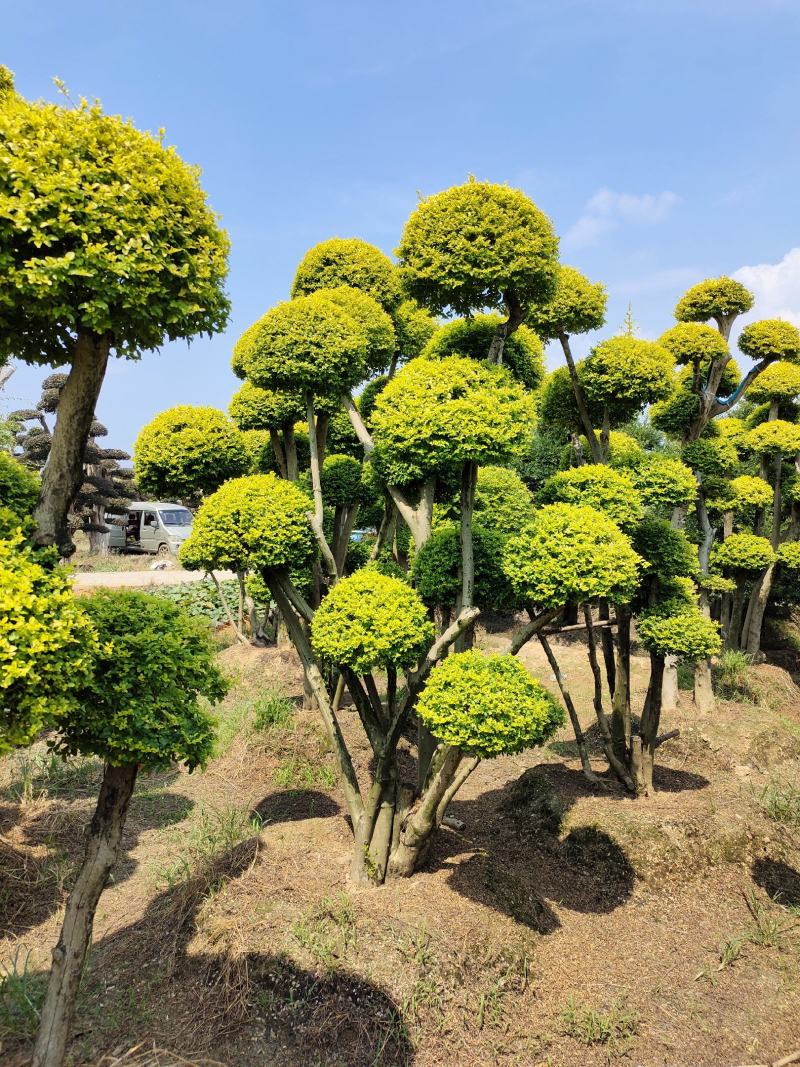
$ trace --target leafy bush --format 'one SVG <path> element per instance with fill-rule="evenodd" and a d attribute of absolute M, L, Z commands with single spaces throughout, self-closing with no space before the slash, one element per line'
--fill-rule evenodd
<path fill-rule="evenodd" d="M 12 747 L 30 743 L 44 726 L 57 722 L 81 703 L 80 691 L 92 674 L 98 649 L 97 638 L 90 620 L 74 598 L 67 578 L 47 564 L 47 558 L 37 554 L 24 544 L 20 534 L 0 541 L 0 754 Z"/>
<path fill-rule="evenodd" d="M 610 518 L 594 509 L 567 504 L 547 505 L 536 511 L 532 522 L 524 531 L 508 540 L 503 550 L 503 569 L 518 595 L 526 602 L 552 607 L 604 598 L 624 602 L 631 598 L 638 584 L 641 560 L 627 538 Z"/>
<path fill-rule="evenodd" d="M 706 372 L 711 362 L 729 355 L 728 344 L 719 331 L 707 325 L 692 321 L 679 321 L 677 325 L 668 330 L 660 336 L 658 343 L 669 351 L 678 365 L 689 365 L 698 364 Z"/>
<path fill-rule="evenodd" d="M 775 561 L 776 555 L 768 539 L 751 533 L 734 533 L 713 549 L 711 558 L 714 566 L 734 571 L 758 571 L 764 569 Z"/>
<path fill-rule="evenodd" d="M 772 504 L 773 498 L 773 487 L 762 478 L 748 475 L 741 475 L 729 481 L 730 488 L 734 495 L 734 508 L 738 511 L 751 507 L 763 508 Z"/>
<path fill-rule="evenodd" d="M 635 525 L 642 516 L 642 503 L 630 477 L 624 472 L 615 469 L 605 464 L 585 464 L 578 467 L 556 473 L 545 484 L 539 494 L 539 499 L 546 504 L 565 503 L 591 507 L 605 514 L 623 528 Z"/>
<path fill-rule="evenodd" d="M 564 335 L 575 335 L 598 329 L 604 324 L 607 297 L 605 286 L 599 283 L 592 283 L 576 269 L 560 264 L 557 268 L 555 292 L 549 301 L 531 309 L 528 314 L 528 323 L 543 341 L 555 340 Z"/>
<path fill-rule="evenodd" d="M 78 689 L 76 702 L 58 719 L 59 734 L 53 745 L 61 755 L 94 754 L 113 766 L 137 764 L 150 768 L 166 767 L 173 762 L 185 762 L 190 770 L 205 763 L 212 751 L 214 721 L 199 700 L 220 701 L 228 687 L 217 667 L 207 628 L 170 603 L 140 592 L 102 590 L 86 601 L 85 610 L 100 639 L 93 672 Z"/>
<path fill-rule="evenodd" d="M 417 703 L 417 713 L 438 740 L 484 758 L 513 753 L 543 743 L 559 728 L 565 716 L 562 707 L 543 685 L 528 672 L 512 655 L 486 656 L 476 650 L 451 655 L 434 668 Z"/>
<path fill-rule="evenodd" d="M 367 340 L 365 359 L 366 370 L 369 374 L 386 372 L 396 350 L 396 337 L 392 320 L 378 302 L 365 292 L 347 285 L 342 285 L 334 288 L 317 290 L 317 295 L 326 298 L 338 306 L 362 327 Z"/>
<path fill-rule="evenodd" d="M 228 410 L 231 419 L 242 431 L 278 429 L 287 423 L 293 423 L 306 418 L 306 406 L 300 391 L 264 389 L 246 380 L 230 401 Z"/>
<path fill-rule="evenodd" d="M 365 292 L 391 313 L 401 301 L 400 277 L 397 269 L 388 257 L 376 247 L 362 240 L 334 238 L 315 245 L 305 255 L 298 266 L 291 290 L 292 298 L 309 295 L 319 290 L 345 285 Z"/>
<path fill-rule="evenodd" d="M 434 360 L 421 357 L 405 365 L 377 397 L 372 418 L 377 454 L 389 484 L 405 485 L 468 461 L 480 464 L 499 463 L 521 453 L 531 436 L 534 413 L 532 400 L 505 368 L 486 366 L 468 358 L 456 357 Z"/>
<path fill-rule="evenodd" d="M 763 422 L 748 432 L 745 436 L 743 442 L 746 448 L 758 454 L 768 454 L 781 453 L 785 455 L 793 455 L 800 451 L 800 425 L 781 419 L 777 419 Z"/>
<path fill-rule="evenodd" d="M 206 620 L 213 626 L 222 626 L 228 623 L 228 617 L 216 587 L 210 580 L 204 579 L 198 582 L 154 586 L 144 590 L 149 595 L 170 601 L 190 616 Z M 238 611 L 239 595 L 239 587 L 236 578 L 220 582 L 220 587 L 230 610 L 234 617 Z M 257 597 L 257 605 L 263 609 L 264 603 L 263 599 Z"/>
<path fill-rule="evenodd" d="M 489 308 L 501 310 L 510 293 L 523 305 L 546 302 L 555 290 L 558 242 L 549 219 L 521 192 L 505 186 L 472 180 L 422 200 L 405 225 L 398 251 L 402 282 L 407 293 L 431 311 L 438 314 L 450 309 L 461 316 Z"/>
<path fill-rule="evenodd" d="M 179 559 L 188 569 L 245 571 L 275 568 L 303 568 L 312 553 L 312 536 L 308 519 L 311 501 L 297 486 L 270 473 L 263 475 L 254 475 L 229 481 L 203 502 L 195 517 L 191 535 L 180 548 Z"/>
<path fill-rule="evenodd" d="M 412 579 L 421 599 L 429 606 L 451 606 L 455 605 L 461 590 L 460 570 L 462 559 L 459 527 L 450 522 L 435 529 L 413 558 Z M 480 607 L 492 610 L 508 609 L 514 602 L 513 591 L 502 569 L 503 538 L 497 532 L 474 525 L 473 530 L 474 577 L 474 601 Z"/>
<path fill-rule="evenodd" d="M 31 515 L 38 501 L 40 486 L 39 477 L 4 451 L 0 451 L 0 504 L 21 519 Z"/>
<path fill-rule="evenodd" d="M 738 344 L 740 350 L 754 360 L 787 360 L 791 362 L 800 360 L 800 330 L 790 322 L 781 319 L 759 320 L 750 324 L 743 329 L 739 337 Z"/>
<path fill-rule="evenodd" d="M 155 499 L 168 500 L 195 501 L 218 488 L 226 480 L 246 473 L 250 463 L 247 448 L 241 432 L 223 412 L 211 407 L 195 407 L 184 405 L 160 413 L 139 432 L 134 448 L 134 469 L 137 483 L 141 492 Z"/>
<path fill-rule="evenodd" d="M 716 319 L 749 311 L 753 304 L 753 296 L 742 283 L 724 276 L 719 278 L 707 279 L 690 288 L 679 301 L 675 309 L 675 316 L 680 322 L 706 322 L 710 319 Z"/>
<path fill-rule="evenodd" d="M 704 616 L 699 610 L 684 607 L 676 611 L 671 610 L 671 605 L 667 604 L 642 612 L 637 622 L 637 632 L 644 646 L 662 656 L 673 655 L 680 659 L 693 662 L 717 654 L 721 646 L 718 623 Z"/>
<path fill-rule="evenodd" d="M 618 423 L 625 421 L 637 413 L 645 405 L 664 398 L 672 391 L 673 356 L 658 344 L 631 336 L 624 335 L 611 338 L 596 345 L 579 367 L 579 376 L 590 402 L 597 404 L 607 404 L 611 410 L 612 419 Z"/>
<path fill-rule="evenodd" d="M 661 583 L 675 577 L 691 577 L 696 575 L 699 566 L 696 547 L 689 542 L 683 530 L 674 528 L 668 520 L 654 517 L 645 517 L 637 526 L 631 536 L 633 547 L 643 559 L 645 564 L 643 571 L 644 575 L 657 577 Z"/>
<path fill-rule="evenodd" d="M 498 325 L 503 321 L 501 316 L 494 314 L 477 314 L 468 318 L 452 320 L 439 327 L 430 339 L 422 354 L 426 358 L 434 359 L 455 356 L 467 357 L 481 361 L 486 359 Z M 544 376 L 544 352 L 542 342 L 531 329 L 522 325 L 506 340 L 503 351 L 503 361 L 509 368 L 514 376 L 529 389 L 535 389 L 541 382 Z"/>
<path fill-rule="evenodd" d="M 311 627 L 312 644 L 319 655 L 332 664 L 349 667 L 358 673 L 366 673 L 377 667 L 409 667 L 417 661 L 426 649 L 433 635 L 433 630 L 424 605 L 416 592 L 403 580 L 381 574 L 372 568 L 364 568 L 337 583 L 324 600 L 315 615 Z"/>
<path fill-rule="evenodd" d="M 325 457 L 321 474 L 322 493 L 325 505 L 329 507 L 350 506 L 358 502 L 362 494 L 362 464 L 352 456 L 332 454 Z"/>
<path fill-rule="evenodd" d="M 635 462 L 625 468 L 645 507 L 652 510 L 662 512 L 691 504 L 697 496 L 697 482 L 691 468 L 680 460 L 657 453 L 646 453 L 639 462 Z"/>
<path fill-rule="evenodd" d="M 485 466 L 478 469 L 474 508 L 475 508 L 475 521 L 484 528 L 493 530 L 502 535 L 508 535 L 519 532 L 532 518 L 534 503 L 532 494 L 518 474 L 506 468 L 494 466 Z"/>

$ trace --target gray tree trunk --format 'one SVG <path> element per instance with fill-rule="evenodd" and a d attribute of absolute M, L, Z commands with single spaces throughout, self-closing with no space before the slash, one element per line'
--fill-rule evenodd
<path fill-rule="evenodd" d="M 68 900 L 59 940 L 52 954 L 52 965 L 31 1067 L 62 1067 L 85 958 L 91 939 L 94 917 L 99 899 L 111 871 L 118 859 L 122 833 L 137 774 L 137 765 L 106 766 L 95 812 L 87 829 L 85 858 Z"/>

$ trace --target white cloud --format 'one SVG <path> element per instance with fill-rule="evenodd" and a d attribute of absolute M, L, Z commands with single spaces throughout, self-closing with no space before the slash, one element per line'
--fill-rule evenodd
<path fill-rule="evenodd" d="M 647 193 L 643 194 L 619 193 L 607 188 L 601 188 L 586 203 L 583 214 L 564 236 L 562 243 L 573 248 L 591 245 L 604 234 L 614 229 L 623 221 L 641 225 L 652 225 L 663 221 L 674 207 L 682 201 L 675 192 L 665 191 L 655 194 Z"/>
<path fill-rule="evenodd" d="M 747 316 L 747 320 L 770 318 L 780 318 L 791 322 L 800 327 L 800 247 L 795 247 L 788 252 L 780 262 L 773 264 L 766 263 L 753 266 L 745 266 L 733 273 L 732 277 L 741 282 L 755 294 L 754 310 Z"/>

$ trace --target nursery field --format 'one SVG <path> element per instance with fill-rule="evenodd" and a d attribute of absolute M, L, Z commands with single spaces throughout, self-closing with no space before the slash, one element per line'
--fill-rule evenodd
<path fill-rule="evenodd" d="M 718 681 L 724 690 L 714 713 L 699 717 L 687 692 L 666 725 L 682 734 L 662 747 L 654 796 L 632 800 L 593 758 L 599 786 L 584 779 L 568 729 L 544 747 L 482 763 L 451 806 L 463 829 L 444 828 L 415 878 L 362 889 L 347 881 L 352 843 L 331 755 L 314 713 L 302 710 L 302 676 L 292 649 L 232 646 L 218 655 L 234 685 L 221 707 L 217 754 L 205 772 L 146 775 L 132 801 L 119 865 L 100 903 L 68 1060 L 72 1064 L 364 1065 L 470 1063 L 575 1067 L 613 1062 L 694 1067 L 773 1062 L 797 1049 L 800 1008 L 800 692 L 783 669 L 766 664 Z M 93 808 L 101 772 L 99 760 L 52 760 L 41 743 L 0 762 L 1 908 L 5 917 L 0 1030 L 3 1064 L 25 1064 L 70 878 L 82 858 L 82 830 Z M 596 758 L 585 650 L 578 639 L 557 645 Z M 341 718 L 361 778 L 367 770 L 368 749 L 351 708 Z M 491 628 L 477 633 L 479 647 L 502 652 L 509 633 Z M 541 650 L 528 645 L 522 658 L 539 677 L 551 678 Z M 644 657 L 633 656 L 633 689 L 641 698 L 647 675 Z"/>

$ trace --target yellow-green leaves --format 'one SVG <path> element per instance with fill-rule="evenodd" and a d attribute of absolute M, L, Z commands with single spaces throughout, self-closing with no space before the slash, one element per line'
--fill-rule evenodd
<path fill-rule="evenodd" d="M 746 448 L 758 454 L 770 454 L 781 453 L 785 455 L 793 455 L 800 452 L 800 425 L 780 419 L 775 419 L 760 424 L 746 434 L 743 442 Z"/>
<path fill-rule="evenodd" d="M 0 753 L 11 747 L 30 743 L 45 725 L 53 725 L 79 702 L 78 691 L 91 674 L 98 645 L 92 625 L 75 600 L 64 575 L 45 566 L 24 543 L 20 534 L 0 542 Z"/>
<path fill-rule="evenodd" d="M 640 639 L 646 648 L 662 656 L 672 655 L 686 662 L 694 662 L 719 653 L 721 646 L 718 623 L 706 617 L 696 608 L 683 607 L 673 612 L 657 608 L 643 612 L 637 621 L 637 631 Z"/>
<path fill-rule="evenodd" d="M 747 326 L 740 335 L 738 345 L 741 351 L 752 359 L 760 361 L 787 360 L 791 362 L 800 360 L 800 330 L 791 323 L 780 319 L 758 321 Z"/>
<path fill-rule="evenodd" d="M 195 407 L 186 405 L 173 408 L 158 415 L 139 432 L 134 449 L 134 467 L 137 483 L 141 491 L 156 499 L 166 500 L 197 501 L 207 493 L 212 492 L 228 479 L 237 477 L 249 470 L 251 461 L 242 433 L 224 413 L 212 407 Z"/>
<path fill-rule="evenodd" d="M 58 721 L 59 736 L 53 747 L 64 754 L 95 754 L 114 766 L 138 764 L 148 770 L 184 761 L 190 770 L 205 763 L 211 754 L 215 723 L 199 699 L 215 702 L 223 697 L 228 686 L 214 661 L 214 650 L 206 623 L 191 617 L 169 601 L 138 592 L 102 591 L 87 600 L 85 609 L 99 637 L 94 671 L 78 691 L 78 699 Z"/>
<path fill-rule="evenodd" d="M 417 703 L 417 714 L 438 740 L 484 758 L 513 753 L 541 744 L 553 735 L 564 719 L 563 710 L 552 694 L 511 655 L 486 656 L 475 650 L 449 656 L 433 670 Z"/>
<path fill-rule="evenodd" d="M 800 395 L 800 366 L 783 360 L 779 360 L 768 365 L 753 382 L 748 391 L 748 398 L 757 403 L 768 402 L 775 400 L 793 400 Z"/>
<path fill-rule="evenodd" d="M 238 571 L 301 568 L 308 560 L 312 551 L 312 536 L 308 518 L 311 501 L 296 485 L 270 473 L 249 476 L 230 480 L 203 502 L 195 517 L 191 536 L 180 549 L 180 561 L 191 569 L 229 569 Z"/>
<path fill-rule="evenodd" d="M 713 549 L 712 562 L 715 567 L 733 571 L 756 571 L 763 570 L 775 561 L 775 552 L 768 538 L 749 533 L 734 533 Z"/>
<path fill-rule="evenodd" d="M 471 180 L 422 200 L 407 222 L 398 250 L 403 283 L 408 294 L 436 314 L 449 309 L 462 316 L 489 308 L 501 310 L 510 296 L 523 307 L 548 300 L 554 291 L 558 242 L 549 219 L 521 192 L 502 185 Z"/>
<path fill-rule="evenodd" d="M 532 307 L 528 315 L 528 323 L 542 339 L 546 341 L 599 329 L 604 324 L 607 298 L 605 286 L 599 283 L 592 283 L 576 269 L 560 264 L 557 270 L 556 288 L 553 297 L 545 304 Z"/>
<path fill-rule="evenodd" d="M 539 499 L 545 504 L 560 503 L 575 504 L 594 508 L 607 515 L 622 528 L 634 526 L 642 516 L 643 510 L 641 498 L 628 474 L 604 464 L 585 464 L 578 467 L 558 472 L 546 481 L 539 494 Z"/>
<path fill-rule="evenodd" d="M 9 353 L 28 362 L 61 364 L 69 360 L 75 331 L 80 327 L 99 335 L 110 335 L 116 354 L 133 358 L 170 340 L 215 332 L 225 327 L 230 306 L 222 286 L 227 272 L 228 241 L 200 186 L 198 169 L 182 162 L 173 148 L 165 147 L 158 137 L 136 130 L 130 122 L 103 113 L 98 105 L 68 108 L 46 103 L 30 104 L 15 96 L 0 109 L 0 360 Z"/>
<path fill-rule="evenodd" d="M 487 358 L 492 340 L 503 317 L 493 314 L 476 314 L 469 318 L 452 320 L 438 328 L 421 354 L 428 358 L 442 358 L 450 356 L 463 356 L 481 361 Z M 529 389 L 536 389 L 544 377 L 544 349 L 541 341 L 531 329 L 522 325 L 506 340 L 503 351 L 503 363 L 508 366 L 514 376 Z"/>
<path fill-rule="evenodd" d="M 534 408 L 532 399 L 504 367 L 489 367 L 468 358 L 454 357 L 432 360 L 421 357 L 405 365 L 377 396 L 371 419 L 379 462 L 390 485 L 405 485 L 445 471 L 450 467 L 468 461 L 483 464 L 503 462 L 522 451 L 533 433 Z"/>
<path fill-rule="evenodd" d="M 366 293 L 379 303 L 386 311 L 393 312 L 401 301 L 400 281 L 397 269 L 388 257 L 376 247 L 360 239 L 333 238 L 315 245 L 307 252 L 299 264 L 291 290 L 291 297 L 308 295 L 321 289 L 333 288 L 345 285 Z"/>
<path fill-rule="evenodd" d="M 422 656 L 433 636 L 433 630 L 424 605 L 415 591 L 401 579 L 382 574 L 372 568 L 365 568 L 338 582 L 328 594 L 315 614 L 311 630 L 313 647 L 322 658 L 335 665 L 349 667 L 361 675 L 377 668 L 412 666 Z"/>
<path fill-rule="evenodd" d="M 689 321 L 679 323 L 661 335 L 657 343 L 669 351 L 678 365 L 689 365 L 698 364 L 706 370 L 712 361 L 724 358 L 729 355 L 728 344 L 717 329 L 700 323 Z"/>
<path fill-rule="evenodd" d="M 234 363 L 242 375 L 261 388 L 284 390 L 298 389 L 321 393 L 337 393 L 356 384 L 364 377 L 369 350 L 369 338 L 364 326 L 341 307 L 323 294 L 316 293 L 279 304 L 269 311 L 240 337 L 234 352 Z"/>
<path fill-rule="evenodd" d="M 668 396 L 672 389 L 673 357 L 666 349 L 655 343 L 631 336 L 623 335 L 608 339 L 597 345 L 579 367 L 579 375 L 588 399 L 591 403 L 608 405 L 614 422 L 625 421 L 635 415 L 646 405 Z"/>
<path fill-rule="evenodd" d="M 753 295 L 740 283 L 728 277 L 722 277 L 704 280 L 688 290 L 677 304 L 675 311 L 676 320 L 687 322 L 706 322 L 710 319 L 721 321 L 750 310 L 753 303 Z"/>
<path fill-rule="evenodd" d="M 539 508 L 527 529 L 509 539 L 503 551 L 503 568 L 519 597 L 526 602 L 544 607 L 555 607 L 572 603 L 585 603 L 601 597 L 624 602 L 632 597 L 638 584 L 641 561 L 628 539 L 611 519 L 594 508 L 558 503 Z"/>
<path fill-rule="evenodd" d="M 288 423 L 293 424 L 306 418 L 306 407 L 300 391 L 291 391 L 264 389 L 246 380 L 231 400 L 228 409 L 230 417 L 240 430 L 263 430 L 278 429 Z"/>

